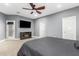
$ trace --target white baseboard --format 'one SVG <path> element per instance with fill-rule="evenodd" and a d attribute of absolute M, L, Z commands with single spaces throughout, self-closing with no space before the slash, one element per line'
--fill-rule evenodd
<path fill-rule="evenodd" d="M 12 38 L 7 38 L 4 40 L 20 40 L 20 38 L 16 38 L 10 39 Z"/>

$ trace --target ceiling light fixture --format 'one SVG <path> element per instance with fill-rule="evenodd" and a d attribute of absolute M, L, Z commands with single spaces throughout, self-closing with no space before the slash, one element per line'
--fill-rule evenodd
<path fill-rule="evenodd" d="M 63 5 L 59 4 L 58 3 L 57 8 L 61 8 L 62 6 Z"/>
<path fill-rule="evenodd" d="M 5 3 L 5 5 L 9 5 L 9 3 Z"/>
<path fill-rule="evenodd" d="M 20 14 L 19 10 L 17 13 L 18 14 Z"/>
<path fill-rule="evenodd" d="M 34 16 L 37 16 L 37 14 L 34 14 Z"/>

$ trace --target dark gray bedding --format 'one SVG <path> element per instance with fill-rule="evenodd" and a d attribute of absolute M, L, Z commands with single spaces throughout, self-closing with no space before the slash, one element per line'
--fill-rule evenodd
<path fill-rule="evenodd" d="M 29 41 L 24 43 L 23 45 L 17 54 L 19 56 L 79 56 L 79 50 L 75 49 L 74 46 L 74 41 L 72 40 L 67 40 L 58 38 L 48 37 L 44 37 L 46 38 L 42 38 Z"/>

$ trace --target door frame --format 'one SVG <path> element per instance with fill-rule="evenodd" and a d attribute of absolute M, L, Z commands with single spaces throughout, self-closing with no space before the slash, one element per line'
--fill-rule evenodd
<path fill-rule="evenodd" d="M 62 38 L 65 39 L 63 33 L 64 35 L 63 24 L 63 18 L 73 17 L 77 18 L 75 17 L 77 16 L 69 16 L 67 17 L 63 17 L 62 20 Z M 75 20 L 75 33 L 74 31 L 75 37 L 75 41 L 76 39 L 76 18 Z M 71 39 L 70 38 L 70 40 L 71 40 Z"/>
<path fill-rule="evenodd" d="M 15 39 L 15 24 L 15 20 L 6 20 L 6 39 L 9 39 L 8 34 L 8 27 L 7 22 L 13 22 L 14 26 L 14 31 L 13 35 L 14 35 L 12 38 L 13 39 Z"/>

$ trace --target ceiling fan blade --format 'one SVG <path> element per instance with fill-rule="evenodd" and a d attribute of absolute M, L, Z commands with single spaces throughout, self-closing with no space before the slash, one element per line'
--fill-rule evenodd
<path fill-rule="evenodd" d="M 33 14 L 33 12 L 30 13 Z"/>
<path fill-rule="evenodd" d="M 40 10 L 45 9 L 45 6 L 42 6 L 38 8 L 34 8 L 37 10 Z"/>
<path fill-rule="evenodd" d="M 33 3 L 29 3 L 33 10 L 35 7 L 35 5 Z"/>
<path fill-rule="evenodd" d="M 41 14 L 41 12 L 36 10 L 37 13 L 40 14 Z"/>
<path fill-rule="evenodd" d="M 28 10 L 33 10 L 28 8 L 23 8 L 23 9 Z"/>

